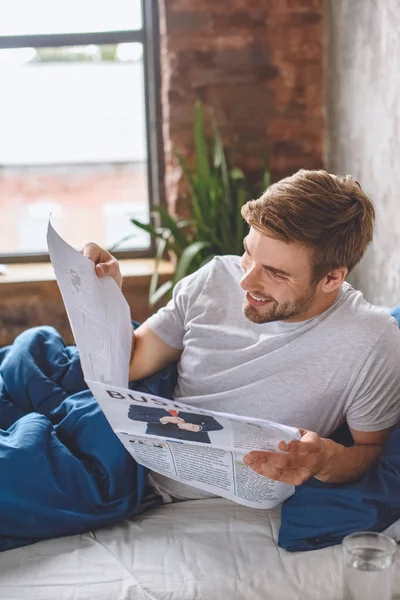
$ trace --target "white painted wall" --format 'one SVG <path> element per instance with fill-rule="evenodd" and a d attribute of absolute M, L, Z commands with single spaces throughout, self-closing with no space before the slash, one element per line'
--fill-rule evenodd
<path fill-rule="evenodd" d="M 327 166 L 330 171 L 340 174 L 351 173 L 374 199 L 376 204 L 378 219 L 374 243 L 352 277 L 352 283 L 364 292 L 369 301 L 389 305 L 400 304 L 400 0 L 326 0 L 327 48 L 327 115 L 328 119 Z"/>

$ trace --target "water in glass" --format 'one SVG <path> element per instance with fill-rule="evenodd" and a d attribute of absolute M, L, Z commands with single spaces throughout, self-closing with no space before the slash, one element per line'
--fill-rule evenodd
<path fill-rule="evenodd" d="M 376 548 L 361 548 L 353 550 L 352 555 L 344 566 L 345 571 L 344 576 L 344 600 L 391 600 L 392 596 L 392 580 L 391 571 L 392 557 L 384 550 Z"/>

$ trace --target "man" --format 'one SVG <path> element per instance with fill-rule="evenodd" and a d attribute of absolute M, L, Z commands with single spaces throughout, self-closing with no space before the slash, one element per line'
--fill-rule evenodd
<path fill-rule="evenodd" d="M 174 397 L 184 403 L 204 408 L 272 420 L 300 428 L 302 440 L 280 445 L 281 453 L 251 451 L 244 459 L 255 471 L 270 478 L 297 486 L 312 476 L 324 482 L 344 482 L 357 479 L 376 462 L 393 426 L 400 420 L 400 335 L 395 322 L 385 311 L 374 308 L 344 280 L 360 260 L 372 239 L 375 216 L 373 205 L 358 183 L 349 176 L 341 177 L 322 171 L 301 171 L 273 185 L 257 200 L 248 202 L 241 212 L 250 227 L 242 257 L 217 257 L 197 272 L 179 282 L 168 305 L 147 320 L 134 334 L 129 378 L 137 379 L 150 375 L 173 361 L 178 361 L 178 380 Z M 121 285 L 121 276 L 118 264 L 109 253 L 90 243 L 83 252 L 95 262 L 98 276 L 110 275 Z M 204 497 L 204 493 L 155 474 L 155 483 L 162 493 L 178 499 Z M 354 442 L 354 447 L 345 447 L 326 438 L 344 422 L 348 423 Z"/>

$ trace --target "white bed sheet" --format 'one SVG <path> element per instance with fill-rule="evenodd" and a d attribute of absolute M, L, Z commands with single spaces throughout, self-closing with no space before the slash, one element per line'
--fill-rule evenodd
<path fill-rule="evenodd" d="M 131 520 L 86 534 L 46 541 L 0 554 L 0 600 L 279 600 L 341 600 L 341 550 L 339 546 L 305 553 L 289 553 L 277 547 L 276 543 L 280 519 L 279 509 L 268 511 L 253 510 L 219 498 L 167 505 Z M 395 585 L 396 592 L 400 595 L 400 578 L 397 571 Z"/>

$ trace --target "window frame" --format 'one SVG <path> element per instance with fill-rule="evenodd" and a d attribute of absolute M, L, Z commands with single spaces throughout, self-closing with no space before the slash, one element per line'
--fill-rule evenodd
<path fill-rule="evenodd" d="M 141 0 L 142 22 L 142 29 L 99 32 L 0 36 L 0 50 L 27 47 L 41 48 L 46 47 L 76 46 L 93 44 L 98 45 L 138 42 L 143 44 L 143 56 L 144 78 L 146 132 L 147 157 L 147 183 L 150 218 L 150 222 L 154 223 L 152 212 L 154 208 L 161 204 L 165 204 L 163 180 L 164 176 L 164 159 L 161 129 L 162 116 L 161 101 L 161 84 L 158 0 Z M 0 262 L 11 264 L 20 263 L 49 262 L 50 258 L 48 252 L 31 252 L 14 254 L 0 253 Z M 117 258 L 145 258 L 154 257 L 156 245 L 154 240 L 150 238 L 150 246 L 146 249 L 137 249 L 113 251 L 113 255 Z"/>

